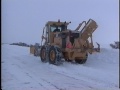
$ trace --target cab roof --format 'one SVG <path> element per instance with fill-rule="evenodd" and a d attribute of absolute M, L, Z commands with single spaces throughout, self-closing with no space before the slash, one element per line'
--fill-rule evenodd
<path fill-rule="evenodd" d="M 49 21 L 45 24 L 48 25 L 54 25 L 58 26 L 65 25 L 67 26 L 70 22 L 63 22 L 57 21 L 59 22 L 55 21 Z"/>

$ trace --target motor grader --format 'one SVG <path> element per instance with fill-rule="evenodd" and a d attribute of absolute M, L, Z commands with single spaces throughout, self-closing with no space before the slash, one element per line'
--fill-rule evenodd
<path fill-rule="evenodd" d="M 72 30 L 68 29 L 68 25 L 72 22 L 61 22 L 60 20 L 56 21 L 48 21 L 43 29 L 42 39 L 41 41 L 40 56 L 42 62 L 50 62 L 48 63 L 57 65 L 61 64 L 63 59 L 66 61 L 75 61 L 76 63 L 83 64 L 87 61 L 88 55 L 88 53 L 92 54 L 94 52 L 100 52 L 100 46 L 97 42 L 98 47 L 96 48 L 94 48 L 92 36 L 92 33 L 96 30 L 98 26 L 96 22 L 94 20 L 90 19 L 86 22 L 87 21 L 84 21 L 78 25 L 78 27 L 74 30 Z"/>

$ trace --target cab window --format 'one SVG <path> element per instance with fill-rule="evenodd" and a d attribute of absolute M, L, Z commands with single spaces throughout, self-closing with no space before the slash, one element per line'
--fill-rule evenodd
<path fill-rule="evenodd" d="M 51 33 L 52 32 L 54 32 L 54 30 L 59 29 L 59 31 L 61 31 L 61 27 L 59 26 L 50 26 Z"/>

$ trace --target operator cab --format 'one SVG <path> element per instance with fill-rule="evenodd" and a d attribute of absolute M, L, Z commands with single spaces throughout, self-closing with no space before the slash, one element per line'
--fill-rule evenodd
<path fill-rule="evenodd" d="M 67 30 L 67 25 L 71 22 L 65 22 L 67 21 L 63 22 L 62 21 L 61 23 L 59 19 L 58 22 L 52 21 L 48 21 L 46 25 L 47 26 L 48 26 L 49 31 L 52 32 L 61 32 Z"/>
<path fill-rule="evenodd" d="M 62 31 L 67 31 L 67 26 L 70 25 L 68 24 L 72 22 L 68 22 L 64 21 L 66 22 L 60 22 L 58 19 L 58 22 L 54 21 L 48 21 L 46 24 L 46 31 L 47 29 L 46 33 L 47 31 L 46 36 L 47 38 L 48 36 L 47 41 L 49 43 L 54 43 L 54 40 L 55 38 L 64 37 L 64 34 L 63 36 L 64 32 Z M 65 36 L 66 36 L 66 35 L 65 34 Z M 65 39 L 66 38 L 64 38 L 64 39 Z M 62 39 L 62 41 L 63 41 L 63 40 Z"/>

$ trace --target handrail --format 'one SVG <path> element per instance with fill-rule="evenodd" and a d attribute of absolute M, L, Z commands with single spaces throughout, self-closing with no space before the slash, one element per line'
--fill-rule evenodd
<path fill-rule="evenodd" d="M 77 31 L 78 31 L 84 22 L 86 26 L 86 21 L 83 21 L 83 22 L 79 24 L 79 26 L 74 30 Z"/>
<path fill-rule="evenodd" d="M 42 37 L 41 43 L 41 47 L 42 45 L 43 39 L 45 27 L 44 26 L 42 36 L 41 39 Z"/>

